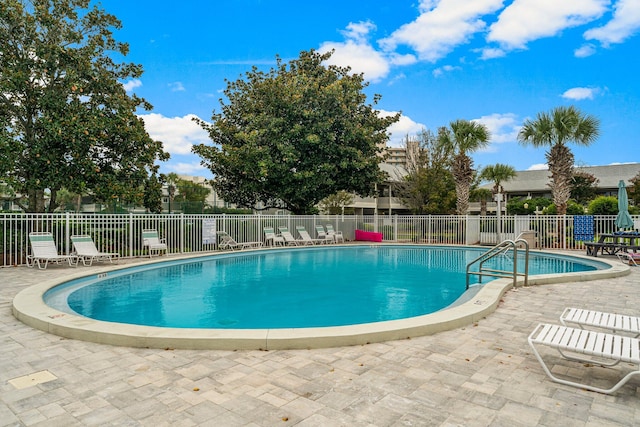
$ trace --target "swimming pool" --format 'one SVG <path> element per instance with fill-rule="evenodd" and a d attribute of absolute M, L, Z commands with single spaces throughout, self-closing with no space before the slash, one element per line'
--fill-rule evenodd
<path fill-rule="evenodd" d="M 91 275 L 39 289 L 40 295 L 55 306 L 45 320 L 47 331 L 78 338 L 78 325 L 82 325 L 81 339 L 135 346 L 198 348 L 302 348 L 364 343 L 420 335 L 467 324 L 494 310 L 500 297 L 510 286 L 511 280 L 497 279 L 465 295 L 465 265 L 486 249 L 478 248 L 387 245 L 364 245 L 326 248 L 262 250 L 149 264 Z M 538 274 L 541 281 L 569 280 L 612 273 L 608 264 L 590 259 L 536 253 L 530 261 L 530 274 Z M 272 306 L 268 307 L 248 306 L 243 309 L 252 323 L 246 323 L 241 314 L 224 311 L 249 300 L 260 300 L 264 296 Z M 22 320 L 41 328 L 42 315 L 30 314 L 21 309 L 22 297 L 14 299 L 14 314 Z M 204 271 L 209 283 L 225 285 L 202 287 L 186 292 Z M 123 318 L 104 319 L 100 306 L 110 306 L 106 312 L 123 312 Z M 193 307 L 217 308 L 221 314 L 211 317 Z M 435 266 L 442 276 L 435 281 L 424 266 Z M 281 274 L 267 287 L 265 274 L 274 271 Z M 408 268 L 410 274 L 400 281 L 393 280 L 403 268 Z M 356 320 L 334 320 L 347 312 L 356 315 Z M 159 302 L 156 306 L 140 303 L 139 297 Z M 327 290 L 329 294 L 311 296 L 311 290 Z M 159 286 L 150 285 L 169 278 L 172 284 Z M 95 321 L 77 315 L 74 310 L 99 319 Z M 324 313 L 329 313 L 330 322 L 318 322 Z M 188 301 L 165 298 L 185 294 Z M 172 310 L 176 306 L 188 309 L 180 315 Z M 292 314 L 298 316 L 294 322 L 282 316 Z M 284 284 L 297 283 L 297 287 L 280 287 Z M 318 307 L 311 307 L 314 300 L 322 301 Z M 425 288 L 431 288 L 427 299 L 423 294 Z M 147 324 L 145 326 L 131 325 L 126 322 Z M 287 295 L 284 299 L 272 298 L 278 295 Z M 343 276 L 349 278 L 346 282 L 338 280 Z M 68 305 L 56 305 L 69 299 Z M 113 295 L 126 297 L 112 300 Z M 550 265 L 556 273 L 550 274 Z"/>
<path fill-rule="evenodd" d="M 49 290 L 44 297 L 45 303 L 59 310 L 103 321 L 162 327 L 239 329 L 331 327 L 395 320 L 433 313 L 454 303 L 466 290 L 465 266 L 483 252 L 481 248 L 393 246 L 354 246 L 326 248 L 306 248 L 240 253 L 189 261 L 173 262 L 168 265 L 123 270 L 109 276 L 75 281 Z M 530 274 L 567 273 L 597 270 L 598 263 L 533 253 L 530 258 Z M 487 266 L 508 271 L 513 263 L 509 255 L 492 259 Z"/>

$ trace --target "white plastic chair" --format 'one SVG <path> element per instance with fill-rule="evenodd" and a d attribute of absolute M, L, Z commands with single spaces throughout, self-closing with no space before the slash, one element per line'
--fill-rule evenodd
<path fill-rule="evenodd" d="M 159 237 L 157 230 L 153 229 L 146 229 L 142 231 L 143 247 L 146 247 L 149 253 L 149 257 L 152 257 L 154 251 L 160 255 L 160 252 L 164 251 L 166 256 L 168 251 L 165 239 Z"/>
<path fill-rule="evenodd" d="M 281 235 L 277 235 L 272 227 L 264 227 L 263 229 L 265 236 L 265 244 L 268 245 L 274 246 L 281 245 L 285 245 L 285 241 L 283 237 Z"/>
<path fill-rule="evenodd" d="M 77 257 L 72 255 L 59 255 L 52 233 L 48 232 L 31 232 L 29 235 L 29 239 L 32 250 L 32 254 L 27 256 L 27 265 L 30 267 L 37 265 L 39 269 L 46 269 L 49 262 L 54 262 L 59 263 L 66 260 L 70 266 L 77 266 Z M 40 264 L 44 261 L 44 265 Z"/>
<path fill-rule="evenodd" d="M 328 243 L 335 243 L 336 241 L 334 236 L 330 235 L 327 233 L 322 225 L 317 225 L 316 227 L 316 231 L 318 235 L 318 238 L 323 239 Z"/>
<path fill-rule="evenodd" d="M 547 376 L 554 381 L 559 383 L 602 393 L 610 394 L 616 391 L 626 383 L 631 377 L 640 374 L 640 342 L 637 338 L 550 324 L 539 324 L 530 335 L 528 339 L 529 344 Z M 629 363 L 635 365 L 635 369 L 628 373 L 612 387 L 608 389 L 601 388 L 582 383 L 563 379 L 553 374 L 537 349 L 536 345 L 542 345 L 550 347 L 558 351 L 562 357 L 568 360 L 602 365 L 608 367 L 614 366 L 621 362 Z"/>
<path fill-rule="evenodd" d="M 108 261 L 112 263 L 114 258 L 120 257 L 118 253 L 99 252 L 91 236 L 87 235 L 72 235 L 70 238 L 75 250 L 75 255 L 82 261 L 84 266 L 91 266 L 94 261 Z"/>
<path fill-rule="evenodd" d="M 297 246 L 298 242 L 289 231 L 287 227 L 278 227 L 279 230 L 281 235 L 284 239 L 286 245 L 292 245 Z"/>
<path fill-rule="evenodd" d="M 301 238 L 302 243 L 306 245 L 312 245 L 317 244 L 326 243 L 326 239 L 313 239 L 306 230 L 305 227 L 301 226 L 297 226 L 296 229 Z"/>
<path fill-rule="evenodd" d="M 247 248 L 257 248 L 263 246 L 263 242 L 245 242 L 239 243 L 234 239 L 230 235 L 223 231 L 219 231 L 217 234 L 221 237 L 221 241 L 217 247 L 221 250 L 229 249 L 234 250 L 238 249 L 241 250 Z"/>
<path fill-rule="evenodd" d="M 327 223 L 326 227 L 327 233 L 328 235 L 333 237 L 333 239 L 336 243 L 339 242 L 344 242 L 344 237 L 342 233 L 342 231 L 338 231 L 334 230 L 333 225 Z"/>

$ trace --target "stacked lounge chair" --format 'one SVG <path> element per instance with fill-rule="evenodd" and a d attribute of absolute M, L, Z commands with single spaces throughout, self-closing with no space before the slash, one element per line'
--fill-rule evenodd
<path fill-rule="evenodd" d="M 547 376 L 555 382 L 607 394 L 614 393 L 634 376 L 640 374 L 640 340 L 638 336 L 640 332 L 640 318 L 631 316 L 588 310 L 572 308 L 566 308 L 560 318 L 562 325 L 540 323 L 530 335 L 528 339 L 529 344 Z M 624 362 L 635 365 L 635 369 L 628 373 L 614 385 L 607 389 L 561 378 L 553 374 L 539 352 L 537 346 L 548 346 L 558 351 L 561 356 L 568 360 L 588 363 L 586 368 L 593 364 L 597 364 L 608 367 Z M 604 332 L 584 328 L 587 327 L 608 330 L 612 332 Z M 577 328 L 566 326 L 567 323 L 575 324 Z"/>

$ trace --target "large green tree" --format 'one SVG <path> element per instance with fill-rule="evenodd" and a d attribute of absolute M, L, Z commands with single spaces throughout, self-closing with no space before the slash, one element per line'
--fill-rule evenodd
<path fill-rule="evenodd" d="M 474 178 L 475 171 L 473 168 L 473 161 L 469 154 L 487 146 L 489 144 L 490 134 L 486 126 L 480 123 L 466 120 L 455 120 L 450 123 L 450 127 L 439 134 L 442 141 L 453 152 L 452 171 L 455 182 L 457 202 L 456 203 L 456 212 L 460 215 L 466 215 L 469 207 L 469 197 Z"/>
<path fill-rule="evenodd" d="M 518 135 L 518 140 L 523 144 L 529 144 L 535 147 L 549 147 L 546 157 L 551 179 L 549 184 L 558 215 L 565 215 L 567 211 L 567 204 L 571 194 L 571 189 L 574 166 L 574 156 L 567 144 L 571 142 L 587 147 L 599 137 L 599 120 L 592 116 L 584 114 L 573 106 L 562 106 L 554 109 L 548 113 L 544 112 L 538 114 L 535 120 L 526 120 Z"/>
<path fill-rule="evenodd" d="M 415 139 L 407 138 L 405 145 L 407 152 L 406 176 L 398 178 L 393 184 L 393 194 L 401 200 L 403 204 L 409 208 L 413 214 L 452 214 L 455 209 L 455 186 L 451 169 L 451 156 L 450 147 L 445 144 L 429 130 L 423 129 Z M 445 132 L 444 127 L 439 132 Z"/>
<path fill-rule="evenodd" d="M 399 115 L 383 117 L 368 103 L 363 90 L 366 86 L 362 74 L 352 74 L 350 69 L 326 64 L 332 53 L 321 54 L 312 50 L 301 52 L 300 57 L 287 63 L 277 57 L 277 66 L 266 72 L 260 71 L 255 67 L 242 78 L 232 82 L 228 81 L 225 93 L 227 101 L 220 100 L 222 112 L 213 114 L 211 124 L 198 121 L 208 132 L 215 146 L 201 144 L 192 148 L 214 175 L 213 188 L 226 200 L 245 207 L 255 207 L 261 202 L 264 208 L 272 207 L 283 208 L 298 214 L 311 213 L 320 200 L 341 190 L 365 196 L 373 193 L 375 184 L 384 179 L 378 166 L 381 159 L 379 155 L 388 138 L 387 127 L 399 119 Z M 373 104 L 378 102 L 380 96 L 374 95 Z"/>
<path fill-rule="evenodd" d="M 128 54 L 128 45 L 115 41 L 111 30 L 121 28 L 117 18 L 90 4 L 90 0 L 3 0 L 0 4 L 0 171 L 3 180 L 23 197 L 15 201 L 26 211 L 39 212 L 45 211 L 45 194 L 49 197 L 48 211 L 53 211 L 58 205 L 57 194 L 63 188 L 78 194 L 92 193 L 97 199 L 105 201 L 117 199 L 124 202 L 143 202 L 146 181 L 157 172 L 156 159 L 164 160 L 169 157 L 162 149 L 162 144 L 150 138 L 141 119 L 135 115 L 137 108 L 151 109 L 144 99 L 126 94 L 122 81 L 141 76 L 142 68 L 137 64 L 115 62 L 117 58 Z"/>
<path fill-rule="evenodd" d="M 586 205 L 597 196 L 598 189 L 597 186 L 599 179 L 592 174 L 581 170 L 575 170 L 572 176 L 571 183 L 571 198 L 581 205 Z"/>

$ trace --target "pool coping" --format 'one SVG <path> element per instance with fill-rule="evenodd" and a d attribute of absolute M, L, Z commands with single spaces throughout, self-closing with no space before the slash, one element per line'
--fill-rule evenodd
<path fill-rule="evenodd" d="M 503 295 L 513 287 L 513 279 L 498 278 L 482 285 L 479 291 L 467 301 L 430 314 L 397 320 L 345 326 L 308 328 L 256 329 L 208 329 L 155 327 L 99 321 L 59 311 L 45 304 L 43 300 L 44 293 L 53 287 L 75 279 L 132 267 L 132 265 L 106 265 L 79 272 L 63 278 L 51 279 L 23 290 L 14 297 L 12 308 L 13 316 L 31 327 L 62 337 L 110 345 L 145 348 L 188 349 L 245 350 L 305 349 L 359 345 L 428 335 L 465 326 L 480 320 L 495 311 Z M 623 276 L 630 273 L 630 266 L 598 257 L 597 261 L 610 265 L 608 269 L 574 273 L 529 275 L 528 286 L 604 279 Z M 217 252 L 209 254 L 164 257 L 136 264 L 138 266 L 176 260 L 184 260 L 226 254 L 230 252 Z M 569 256 L 594 261 L 593 257 L 563 252 L 534 251 L 538 253 Z M 518 276 L 515 287 L 523 286 L 524 278 Z M 395 244 L 380 244 L 384 246 L 392 246 Z M 431 247 L 435 245 L 417 245 Z"/>

